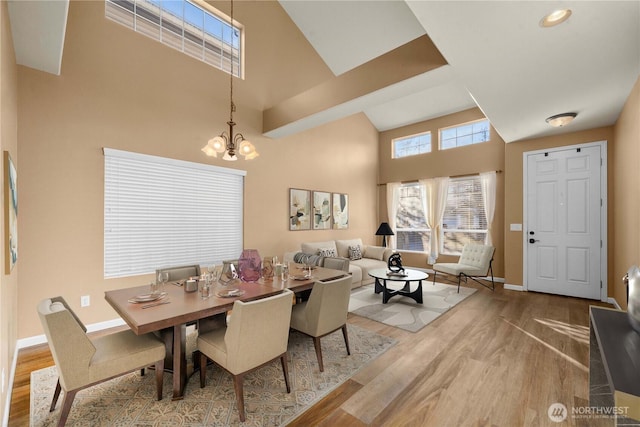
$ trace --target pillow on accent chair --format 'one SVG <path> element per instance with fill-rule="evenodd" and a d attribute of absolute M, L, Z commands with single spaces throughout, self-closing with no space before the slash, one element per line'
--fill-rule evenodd
<path fill-rule="evenodd" d="M 357 260 L 362 259 L 362 251 L 360 246 L 358 245 L 354 245 L 356 246 L 350 246 L 348 247 L 349 257 L 350 260 Z"/>

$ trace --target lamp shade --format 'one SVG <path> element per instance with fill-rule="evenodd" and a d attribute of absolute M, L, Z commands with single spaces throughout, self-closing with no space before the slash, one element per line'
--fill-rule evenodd
<path fill-rule="evenodd" d="M 376 232 L 375 235 L 389 236 L 394 235 L 394 233 L 387 222 L 382 222 Z"/>

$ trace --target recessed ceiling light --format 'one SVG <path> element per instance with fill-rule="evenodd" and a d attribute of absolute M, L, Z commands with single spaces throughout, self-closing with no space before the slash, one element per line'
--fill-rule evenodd
<path fill-rule="evenodd" d="M 568 124 L 574 120 L 578 113 L 570 112 L 568 113 L 564 113 L 551 116 L 546 119 L 546 122 L 555 127 L 562 127 Z"/>
<path fill-rule="evenodd" d="M 541 19 L 540 26 L 545 27 L 551 27 L 560 24 L 565 21 L 571 16 L 572 12 L 570 9 L 561 9 L 552 12 Z"/>

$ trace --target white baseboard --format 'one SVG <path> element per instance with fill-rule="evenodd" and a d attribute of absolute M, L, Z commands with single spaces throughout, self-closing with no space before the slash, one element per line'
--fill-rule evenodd
<path fill-rule="evenodd" d="M 18 348 L 16 347 L 14 351 L 14 356 L 9 375 L 7 390 L 6 400 L 4 410 L 2 424 L 4 427 L 8 426 L 8 421 L 10 413 L 10 409 L 12 396 L 13 386 L 15 378 L 15 372 L 17 364 Z"/>
<path fill-rule="evenodd" d="M 86 325 L 88 333 L 99 331 L 111 328 L 120 326 L 125 325 L 125 322 L 120 318 L 109 320 L 110 321 L 99 322 L 94 324 Z M 25 348 L 36 345 L 42 344 L 47 342 L 45 334 L 21 339 L 17 341 L 16 351 L 20 349 Z"/>
<path fill-rule="evenodd" d="M 620 306 L 616 300 L 612 297 L 608 297 L 606 302 L 610 304 L 614 305 L 615 308 L 619 310 L 622 310 Z"/>
<path fill-rule="evenodd" d="M 520 291 L 524 291 L 524 289 L 523 285 L 516 285 L 504 283 L 504 288 L 505 290 Z"/>

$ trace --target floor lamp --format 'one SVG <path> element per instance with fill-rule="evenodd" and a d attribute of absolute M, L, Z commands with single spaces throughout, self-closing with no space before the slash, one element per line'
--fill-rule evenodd
<path fill-rule="evenodd" d="M 383 236 L 382 245 L 384 247 L 386 247 L 386 236 L 390 236 L 394 235 L 393 231 L 392 230 L 387 222 L 382 222 L 379 227 L 375 234 L 375 235 L 379 236 Z"/>

